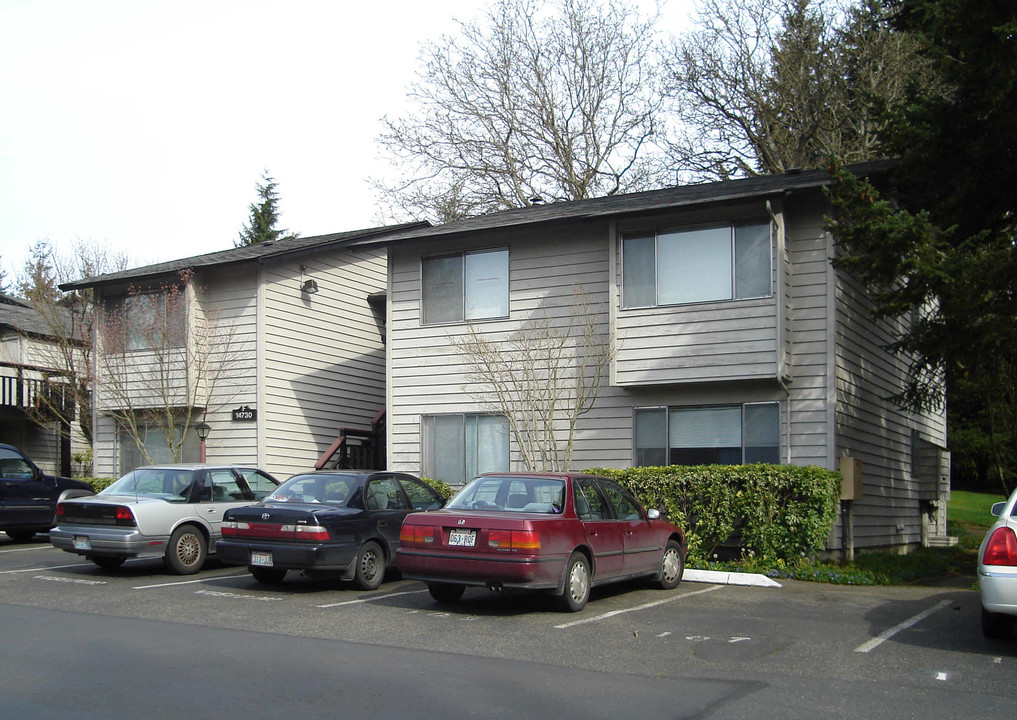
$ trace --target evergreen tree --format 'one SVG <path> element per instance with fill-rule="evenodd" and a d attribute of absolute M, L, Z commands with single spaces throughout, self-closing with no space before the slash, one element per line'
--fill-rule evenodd
<path fill-rule="evenodd" d="M 258 198 L 262 199 L 260 203 L 253 203 L 249 206 L 250 218 L 235 243 L 235 247 L 241 247 L 284 239 L 294 238 L 297 234 L 288 234 L 288 230 L 276 229 L 280 214 L 277 208 L 279 196 L 276 190 L 277 184 L 266 169 L 262 176 L 262 182 L 257 185 Z"/>
<path fill-rule="evenodd" d="M 47 240 L 39 240 L 30 248 L 30 256 L 25 262 L 23 272 L 18 284 L 18 290 L 22 296 L 29 300 L 34 304 L 51 304 L 56 302 L 62 294 L 58 287 L 58 281 L 55 267 L 53 251 L 50 244 Z"/>

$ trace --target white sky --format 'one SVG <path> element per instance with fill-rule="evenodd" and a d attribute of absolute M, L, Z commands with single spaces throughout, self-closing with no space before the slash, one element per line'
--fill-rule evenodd
<path fill-rule="evenodd" d="M 30 244 L 47 238 L 63 253 L 78 238 L 128 252 L 134 266 L 230 248 L 246 220 L 264 169 L 278 182 L 280 227 L 308 236 L 374 226 L 377 211 L 367 178 L 393 172 L 377 158 L 376 140 L 382 115 L 398 116 L 405 111 L 405 92 L 414 76 L 420 44 L 457 30 L 452 18 L 470 21 L 484 10 L 484 0 L 100 0 L 0 0 L 0 261 L 11 283 L 21 270 Z M 670 0 L 663 29 L 672 31 L 685 19 L 692 0 Z"/>

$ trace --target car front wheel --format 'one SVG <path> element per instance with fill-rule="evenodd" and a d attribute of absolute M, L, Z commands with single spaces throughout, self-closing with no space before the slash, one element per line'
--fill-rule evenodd
<path fill-rule="evenodd" d="M 587 603 L 590 594 L 591 580 L 590 564 L 586 556 L 581 553 L 577 552 L 572 554 L 566 567 L 563 592 L 558 598 L 559 607 L 564 611 L 571 612 L 577 612 L 583 609 Z"/>
<path fill-rule="evenodd" d="M 121 566 L 126 561 L 126 557 L 122 556 L 92 556 L 88 558 L 98 567 L 104 569 L 115 569 Z"/>
<path fill-rule="evenodd" d="M 684 569 L 684 559 L 679 545 L 675 540 L 670 540 L 666 545 L 662 557 L 658 584 L 662 589 L 669 590 L 677 587 L 682 578 Z"/>
<path fill-rule="evenodd" d="M 171 537 L 165 555 L 166 564 L 173 573 L 182 575 L 197 573 L 204 564 L 207 554 L 207 545 L 203 533 L 196 527 L 192 525 L 184 525 L 177 529 Z"/>
<path fill-rule="evenodd" d="M 440 603 L 453 603 L 459 600 L 465 592 L 465 586 L 447 583 L 428 583 L 428 590 L 433 599 Z"/>
<path fill-rule="evenodd" d="M 279 568 L 257 567 L 251 567 L 247 568 L 258 583 L 269 584 L 278 584 L 282 582 L 288 570 Z"/>
<path fill-rule="evenodd" d="M 1009 616 L 988 612 L 983 607 L 981 612 L 982 624 L 982 629 L 985 637 L 991 639 L 1009 639 L 1013 620 Z"/>
<path fill-rule="evenodd" d="M 37 534 L 37 530 L 8 530 L 6 533 L 12 541 L 19 543 L 27 542 L 33 538 Z"/>

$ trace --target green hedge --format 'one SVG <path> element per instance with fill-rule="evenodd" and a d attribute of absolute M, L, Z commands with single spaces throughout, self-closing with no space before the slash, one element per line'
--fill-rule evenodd
<path fill-rule="evenodd" d="M 117 478 L 84 477 L 76 479 L 90 484 L 94 492 L 98 493 L 100 491 L 115 482 Z"/>
<path fill-rule="evenodd" d="M 659 509 L 686 531 L 689 560 L 694 562 L 710 559 L 717 547 L 738 532 L 743 552 L 765 559 L 799 558 L 823 550 L 838 512 L 841 482 L 839 473 L 811 466 L 753 464 L 737 465 L 642 467 L 623 470 L 595 469 L 587 471 L 613 478 L 636 495 L 645 506 Z"/>

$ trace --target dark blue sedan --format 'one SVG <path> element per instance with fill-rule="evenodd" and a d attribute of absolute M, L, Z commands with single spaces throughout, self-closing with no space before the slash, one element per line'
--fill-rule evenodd
<path fill-rule="evenodd" d="M 258 582 L 280 583 L 289 570 L 298 570 L 309 576 L 330 575 L 353 581 L 358 588 L 369 590 L 377 588 L 383 580 L 386 568 L 394 566 L 403 518 L 410 512 L 441 509 L 443 498 L 427 484 L 409 474 L 381 471 L 328 471 L 296 475 L 281 485 L 259 504 L 227 511 L 222 522 L 222 539 L 215 544 L 218 557 L 227 564 L 245 565 Z"/>

